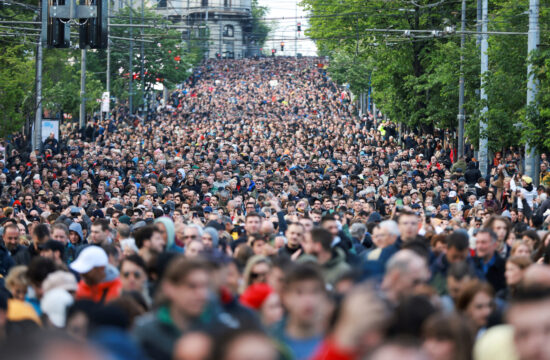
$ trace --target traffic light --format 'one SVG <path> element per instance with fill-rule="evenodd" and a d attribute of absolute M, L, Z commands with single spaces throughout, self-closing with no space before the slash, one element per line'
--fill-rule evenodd
<path fill-rule="evenodd" d="M 284 42 L 282 42 L 280 43 L 281 51 L 284 51 Z"/>
<path fill-rule="evenodd" d="M 68 19 L 52 18 L 48 7 L 44 8 L 43 6 L 43 17 L 42 21 L 47 24 L 47 29 L 46 42 L 48 47 L 61 48 L 66 48 L 70 47 L 70 26 L 68 23 Z M 60 5 L 65 5 L 65 0 L 61 0 L 57 3 Z M 44 2 L 47 4 L 49 2 Z"/>
<path fill-rule="evenodd" d="M 107 26 L 108 16 L 108 0 L 91 0 L 91 5 L 97 6 L 97 17 L 84 19 L 85 23 L 79 26 L 80 44 L 80 49 L 106 49 L 108 44 L 108 30 Z"/>
<path fill-rule="evenodd" d="M 274 49 L 271 50 L 272 56 L 273 58 L 275 56 L 276 50 Z"/>
<path fill-rule="evenodd" d="M 301 23 L 299 23 L 301 22 L 297 23 L 297 31 L 300 32 L 301 30 Z"/>

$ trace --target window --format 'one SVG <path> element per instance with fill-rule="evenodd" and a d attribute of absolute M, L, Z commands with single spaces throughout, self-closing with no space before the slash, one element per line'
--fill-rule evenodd
<path fill-rule="evenodd" d="M 159 0 L 158 3 L 158 8 L 163 8 L 167 7 L 167 0 Z"/>
<path fill-rule="evenodd" d="M 234 37 L 234 27 L 231 25 L 225 25 L 223 29 L 223 36 L 226 37 Z"/>
<path fill-rule="evenodd" d="M 208 0 L 201 0 L 201 6 L 203 7 L 207 7 L 208 5 Z"/>
<path fill-rule="evenodd" d="M 224 7 L 231 7 L 231 0 L 224 0 Z"/>

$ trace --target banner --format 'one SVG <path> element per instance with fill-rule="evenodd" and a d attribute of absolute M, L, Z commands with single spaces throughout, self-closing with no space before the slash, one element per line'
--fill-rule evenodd
<path fill-rule="evenodd" d="M 47 119 L 43 119 L 42 122 L 42 130 L 41 134 L 42 142 L 44 142 L 50 135 L 52 132 L 54 135 L 55 139 L 59 140 L 59 120 Z"/>

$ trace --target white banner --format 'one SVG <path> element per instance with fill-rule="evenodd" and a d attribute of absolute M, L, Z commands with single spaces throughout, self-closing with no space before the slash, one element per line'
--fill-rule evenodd
<path fill-rule="evenodd" d="M 101 111 L 104 112 L 109 113 L 110 109 L 110 93 L 108 92 L 103 92 L 102 96 L 101 107 Z"/>
<path fill-rule="evenodd" d="M 52 132 L 54 135 L 55 139 L 59 140 L 59 121 L 57 120 L 43 119 L 42 122 L 42 133 L 41 131 L 42 142 L 44 142 L 50 135 Z"/>

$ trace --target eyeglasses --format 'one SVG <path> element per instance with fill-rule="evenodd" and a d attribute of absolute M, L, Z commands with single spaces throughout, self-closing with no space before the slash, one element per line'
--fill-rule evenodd
<path fill-rule="evenodd" d="M 132 272 L 128 271 L 123 273 L 122 274 L 124 278 L 129 278 L 131 274 L 136 279 L 140 279 L 142 275 L 139 271 L 136 271 Z"/>
<path fill-rule="evenodd" d="M 250 275 L 251 280 L 257 279 L 263 277 L 264 277 L 268 274 L 266 272 L 254 273 L 256 272 L 251 272 Z"/>

